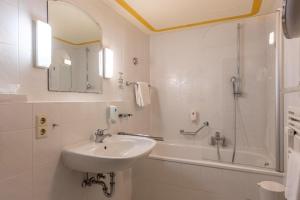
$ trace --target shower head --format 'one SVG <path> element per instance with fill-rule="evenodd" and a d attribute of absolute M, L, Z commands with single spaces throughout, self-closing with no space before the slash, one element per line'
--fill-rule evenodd
<path fill-rule="evenodd" d="M 230 80 L 232 83 L 233 89 L 233 93 L 234 97 L 239 96 L 241 95 L 240 82 L 240 78 L 233 76 Z"/>

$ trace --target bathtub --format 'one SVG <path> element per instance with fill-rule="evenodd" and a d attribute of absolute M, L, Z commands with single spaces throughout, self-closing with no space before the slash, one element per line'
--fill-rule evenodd
<path fill-rule="evenodd" d="M 231 164 L 232 149 L 221 149 L 221 162 L 217 160 L 217 151 L 215 147 L 204 147 L 193 145 L 184 145 L 165 142 L 159 142 L 147 159 L 143 159 L 137 162 L 132 171 L 133 195 L 133 200 L 180 200 L 184 199 L 191 200 L 258 200 L 258 188 L 257 183 L 266 180 L 279 182 L 283 182 L 283 174 L 271 169 L 273 166 L 272 160 L 262 152 L 256 152 L 238 151 L 236 157 L 236 163 L 242 163 L 245 165 L 237 164 Z M 270 162 L 269 169 L 264 167 L 266 162 Z"/>
<path fill-rule="evenodd" d="M 257 173 L 273 175 L 278 176 L 282 176 L 282 173 L 277 172 L 274 170 L 275 166 L 275 161 L 268 156 L 265 152 L 256 150 L 256 151 L 237 150 L 234 164 L 231 163 L 232 158 L 233 150 L 229 148 L 223 149 L 225 148 L 220 148 L 220 159 L 218 158 L 217 149 L 216 147 L 212 147 L 191 145 L 185 145 L 173 143 L 163 142 L 159 142 L 155 148 L 150 155 L 149 158 L 174 162 L 205 166 L 219 168 L 234 170 Z"/>

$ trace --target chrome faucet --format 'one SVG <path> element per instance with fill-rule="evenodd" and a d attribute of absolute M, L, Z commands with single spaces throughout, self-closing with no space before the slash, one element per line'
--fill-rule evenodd
<path fill-rule="evenodd" d="M 220 146 L 225 147 L 226 145 L 226 141 L 225 136 L 221 136 L 220 132 L 216 132 L 214 137 L 213 135 L 211 138 L 211 145 L 213 146 L 217 146 L 217 153 L 218 159 L 220 162 L 221 158 L 221 155 Z"/>
<path fill-rule="evenodd" d="M 95 133 L 96 139 L 95 137 L 95 142 L 98 143 L 103 143 L 104 139 L 107 137 L 111 137 L 112 135 L 108 133 L 106 134 L 104 134 L 104 131 L 108 129 L 97 129 Z"/>
<path fill-rule="evenodd" d="M 225 147 L 226 145 L 226 141 L 225 136 L 221 136 L 220 132 L 216 132 L 214 137 L 213 135 L 211 138 L 211 145 L 213 146 L 218 145 L 216 146 L 222 145 L 220 146 Z"/>

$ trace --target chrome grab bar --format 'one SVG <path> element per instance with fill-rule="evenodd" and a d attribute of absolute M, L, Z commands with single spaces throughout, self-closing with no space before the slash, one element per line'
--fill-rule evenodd
<path fill-rule="evenodd" d="M 152 136 L 143 134 L 128 133 L 124 132 L 119 132 L 116 134 L 121 135 L 135 136 L 149 138 L 159 141 L 164 141 L 163 137 Z"/>
<path fill-rule="evenodd" d="M 201 127 L 195 131 L 194 132 L 182 130 L 180 130 L 180 134 L 185 135 L 195 135 L 201 130 L 204 128 L 209 126 L 209 122 L 207 121 L 205 121 Z"/>

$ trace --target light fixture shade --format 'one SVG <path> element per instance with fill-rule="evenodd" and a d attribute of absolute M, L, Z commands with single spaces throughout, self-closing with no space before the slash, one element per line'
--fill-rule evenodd
<path fill-rule="evenodd" d="M 99 76 L 103 77 L 104 69 L 104 61 L 103 63 L 104 58 L 103 60 L 104 55 L 104 51 L 102 48 L 99 52 Z"/>
<path fill-rule="evenodd" d="M 51 66 L 51 62 L 52 54 L 51 56 L 52 50 L 52 33 L 51 26 L 48 24 L 38 20 L 36 22 L 36 66 L 42 68 L 49 68 L 50 64 Z"/>
<path fill-rule="evenodd" d="M 108 48 L 103 48 L 103 55 L 102 59 L 103 63 L 103 77 L 106 78 L 112 78 L 113 76 L 114 60 L 114 54 L 112 50 Z"/>

